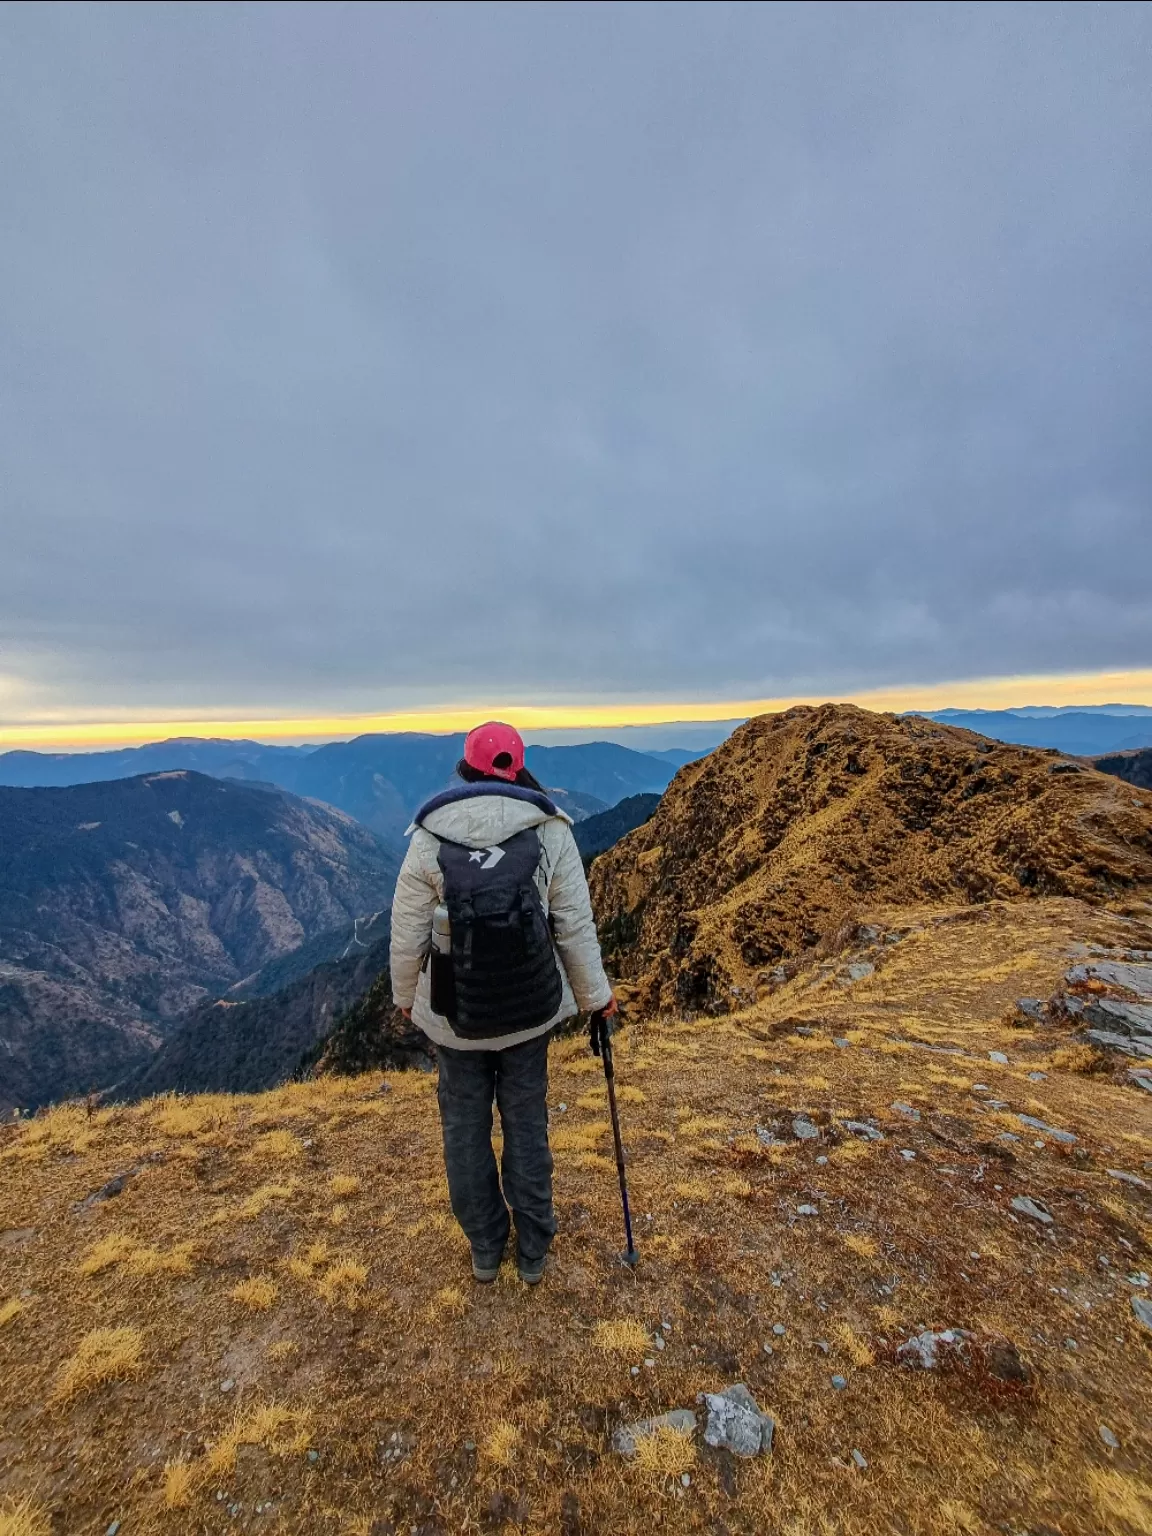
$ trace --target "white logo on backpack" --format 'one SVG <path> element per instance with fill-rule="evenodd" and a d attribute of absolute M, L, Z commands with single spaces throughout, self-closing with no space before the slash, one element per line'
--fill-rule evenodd
<path fill-rule="evenodd" d="M 471 853 L 469 862 L 476 862 L 485 870 L 489 870 L 495 867 L 505 855 L 502 848 L 496 846 L 477 850 Z M 482 857 L 485 853 L 489 854 L 486 860 Z"/>

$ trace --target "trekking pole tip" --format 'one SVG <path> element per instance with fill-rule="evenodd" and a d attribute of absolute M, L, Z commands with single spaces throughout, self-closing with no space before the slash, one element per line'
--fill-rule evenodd
<path fill-rule="evenodd" d="M 631 1268 L 635 1268 L 639 1260 L 640 1255 L 637 1249 L 633 1247 L 628 1249 L 621 1253 L 620 1257 L 622 1262 Z"/>

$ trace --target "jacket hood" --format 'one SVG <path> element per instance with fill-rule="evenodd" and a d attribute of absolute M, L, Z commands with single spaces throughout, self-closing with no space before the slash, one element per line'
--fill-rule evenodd
<path fill-rule="evenodd" d="M 519 832 L 552 819 L 570 823 L 571 819 L 544 794 L 516 786 L 485 783 L 459 785 L 434 797 L 417 812 L 408 834 L 422 827 L 434 836 L 472 848 L 481 848 L 502 842 Z"/>

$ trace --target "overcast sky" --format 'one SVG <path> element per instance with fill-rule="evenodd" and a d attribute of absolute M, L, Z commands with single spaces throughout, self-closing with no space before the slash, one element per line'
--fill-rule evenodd
<path fill-rule="evenodd" d="M 43 710 L 364 711 L 471 698 L 741 698 L 978 676 L 1152 665 L 1152 5 L 727 5 L 4 5 L 0 21 L 0 721 Z"/>

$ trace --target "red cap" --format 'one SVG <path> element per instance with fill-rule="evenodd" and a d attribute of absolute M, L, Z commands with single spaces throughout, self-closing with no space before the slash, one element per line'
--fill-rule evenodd
<path fill-rule="evenodd" d="M 499 722 L 487 722 L 476 727 L 467 735 L 464 748 L 464 757 L 468 765 L 486 775 L 490 775 L 512 782 L 525 765 L 525 747 L 520 735 L 512 726 Z"/>

